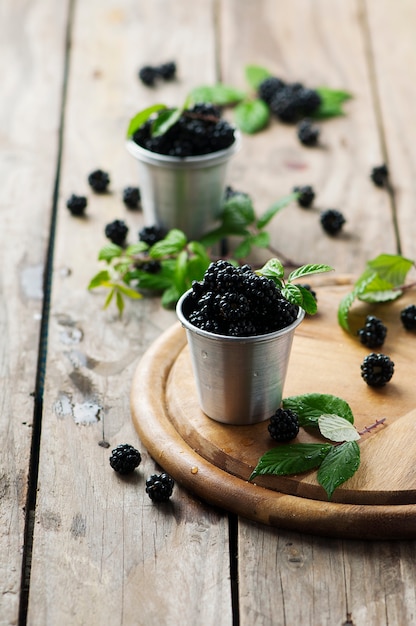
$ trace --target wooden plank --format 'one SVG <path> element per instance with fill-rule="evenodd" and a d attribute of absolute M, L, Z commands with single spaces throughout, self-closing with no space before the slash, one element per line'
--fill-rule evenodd
<path fill-rule="evenodd" d="M 384 141 L 384 159 L 388 163 L 396 206 L 398 226 L 402 247 L 402 254 L 416 260 L 416 244 L 414 214 L 416 151 L 413 104 L 416 97 L 416 72 L 413 61 L 416 53 L 416 44 L 413 29 L 416 17 L 416 5 L 410 0 L 404 0 L 400 5 L 400 10 L 387 0 L 376 2 L 370 0 L 364 3 L 366 21 L 369 31 L 369 52 L 374 71 L 374 87 L 379 104 L 379 122 Z M 378 196 L 385 194 L 385 190 L 379 189 Z"/>
<path fill-rule="evenodd" d="M 369 71 L 366 59 L 366 47 L 363 35 L 359 3 L 321 0 L 311 3 L 298 0 L 283 8 L 276 0 L 263 0 L 259 2 L 231 0 L 222 4 L 221 24 L 222 30 L 222 59 L 223 81 L 245 88 L 244 67 L 249 64 L 261 65 L 288 82 L 300 81 L 310 87 L 324 86 L 345 89 L 355 97 L 345 105 L 346 116 L 321 122 L 322 147 L 313 149 L 302 146 L 296 136 L 294 127 L 272 120 L 268 128 L 258 134 L 243 137 L 243 145 L 230 170 L 233 186 L 250 194 L 258 212 L 263 212 L 277 199 L 291 191 L 294 186 L 311 184 L 317 193 L 313 209 L 306 211 L 295 204 L 282 212 L 271 222 L 272 243 L 282 256 L 297 263 L 318 262 L 330 263 L 339 272 L 361 272 L 363 262 L 381 252 L 396 252 L 389 197 L 374 187 L 369 177 L 372 166 L 383 158 L 373 105 Z M 330 237 L 324 233 L 319 221 L 320 211 L 330 208 L 341 210 L 347 220 L 342 233 L 336 237 Z"/>
<path fill-rule="evenodd" d="M 1 78 L 0 127 L 1 215 L 0 244 L 2 267 L 0 282 L 0 321 L 1 331 L 0 366 L 0 390 L 2 409 L 0 415 L 0 438 L 2 445 L 0 466 L 0 624 L 16 624 L 18 620 L 28 475 L 34 408 L 34 398 L 43 294 L 42 283 L 55 178 L 58 143 L 67 3 L 41 0 L 30 4 L 18 1 L 1 3 L 0 36 L 0 74 Z"/>
<path fill-rule="evenodd" d="M 215 75 L 214 1 L 172 3 L 159 0 L 151 2 L 123 0 L 116 5 L 110 0 L 91 0 L 76 5 L 65 133 L 65 144 L 51 312 L 37 511 L 28 620 L 30 624 L 186 623 L 231 624 L 227 519 L 224 515 L 197 502 L 176 486 L 171 503 L 161 507 L 152 504 L 144 490 L 145 478 L 156 470 L 154 463 L 134 433 L 129 410 L 130 387 L 134 366 L 148 345 L 175 320 L 175 313 L 161 309 L 158 297 L 128 304 L 122 321 L 113 309 L 103 312 L 104 295 L 87 293 L 87 282 L 98 269 L 97 252 L 105 242 L 104 225 L 117 218 L 125 219 L 130 227 L 129 241 L 134 242 L 142 222 L 141 215 L 127 211 L 120 200 L 123 186 L 136 184 L 136 164 L 125 148 L 124 141 L 128 120 L 136 111 L 157 100 L 181 104 L 188 90 L 199 80 L 213 82 Z M 122 481 L 111 469 L 108 460 L 111 448 L 126 441 L 141 449 L 143 460 L 135 475 Z M 179 80 L 150 90 L 139 83 L 136 73 L 141 65 L 174 59 L 178 65 Z M 111 175 L 111 193 L 99 196 L 91 193 L 85 181 L 88 173 L 99 166 Z M 86 219 L 73 219 L 64 206 L 70 193 L 85 193 L 89 198 Z"/>

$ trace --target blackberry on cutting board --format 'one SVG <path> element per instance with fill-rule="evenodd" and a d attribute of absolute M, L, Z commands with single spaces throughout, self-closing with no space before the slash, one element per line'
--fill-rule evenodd
<path fill-rule="evenodd" d="M 112 451 L 109 461 L 111 466 L 117 473 L 126 474 L 133 472 L 135 468 L 139 466 L 141 462 L 141 455 L 139 451 L 129 444 L 120 444 L 114 449 Z"/>
<path fill-rule="evenodd" d="M 382 346 L 385 340 L 387 332 L 387 328 L 380 319 L 375 316 L 370 315 L 366 317 L 366 321 L 364 327 L 358 330 L 358 335 L 361 343 L 370 348 L 377 348 Z"/>
<path fill-rule="evenodd" d="M 394 372 L 394 362 L 386 355 L 379 353 L 371 353 L 366 356 L 361 365 L 361 376 L 368 385 L 374 387 L 381 387 L 391 380 Z"/>
<path fill-rule="evenodd" d="M 171 496 L 173 491 L 174 485 L 174 481 L 172 477 L 166 473 L 159 474 L 161 475 L 154 474 L 149 477 L 146 481 L 146 492 L 152 501 L 157 502 L 164 502 L 168 500 Z"/>
<path fill-rule="evenodd" d="M 268 427 L 269 435 L 275 440 L 282 443 L 289 442 L 297 436 L 299 431 L 299 421 L 297 413 L 289 409 L 278 408 L 271 418 Z"/>
<path fill-rule="evenodd" d="M 87 206 L 87 198 L 84 196 L 78 196 L 73 193 L 67 201 L 66 205 L 71 214 L 75 216 L 80 216 L 84 214 Z"/>

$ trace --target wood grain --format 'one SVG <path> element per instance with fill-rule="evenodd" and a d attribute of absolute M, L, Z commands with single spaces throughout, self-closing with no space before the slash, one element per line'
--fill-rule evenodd
<path fill-rule="evenodd" d="M 1 87 L 0 110 L 0 161 L 1 199 L 0 259 L 2 265 L 0 279 L 0 392 L 1 398 L 0 425 L 0 625 L 16 624 L 18 619 L 21 582 L 25 588 L 28 583 L 25 571 L 21 580 L 28 474 L 34 412 L 34 396 L 37 373 L 40 325 L 43 297 L 43 275 L 53 200 L 58 142 L 67 2 L 56 3 L 48 0 L 31 3 L 19 1 L 1 3 L 0 36 L 0 67 Z M 53 23 L 55 28 L 46 28 L 47 23 Z M 26 511 L 26 515 L 31 517 L 34 511 Z"/>
<path fill-rule="evenodd" d="M 73 27 L 58 222 L 56 241 L 38 497 L 28 618 L 29 624 L 127 624 L 178 623 L 231 624 L 227 518 L 223 514 L 191 498 L 177 486 L 169 506 L 154 507 L 144 490 L 146 477 L 158 469 L 137 438 L 130 420 L 129 393 L 135 363 L 149 344 L 174 320 L 174 314 L 160 308 L 160 298 L 148 298 L 140 302 L 128 302 L 122 321 L 113 308 L 103 312 L 104 293 L 91 294 L 86 290 L 89 280 L 100 268 L 97 259 L 98 250 L 105 244 L 104 225 L 117 218 L 124 219 L 130 228 L 129 241 L 135 242 L 142 223 L 142 214 L 127 211 L 120 199 L 124 186 L 137 184 L 136 164 L 125 148 L 125 134 L 129 118 L 156 98 L 169 103 L 182 103 L 185 93 L 200 79 L 211 83 L 215 78 L 213 16 L 213 2 L 183 3 L 147 2 L 92 0 L 76 4 Z M 127 441 L 142 450 L 143 462 L 133 477 L 122 480 L 111 470 L 108 460 L 112 448 Z M 144 63 L 163 62 L 173 58 L 178 64 L 178 81 L 150 90 L 139 83 L 136 72 Z M 87 174 L 98 167 L 110 172 L 111 192 L 102 196 L 94 195 L 87 186 Z M 70 193 L 86 194 L 89 202 L 84 220 L 71 217 L 64 204 Z"/>

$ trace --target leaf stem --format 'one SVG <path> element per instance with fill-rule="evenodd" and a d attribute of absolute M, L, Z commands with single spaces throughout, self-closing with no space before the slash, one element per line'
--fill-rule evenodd
<path fill-rule="evenodd" d="M 369 432 L 374 429 L 380 425 L 385 423 L 386 419 L 385 417 L 379 420 L 377 419 L 374 423 L 369 426 L 365 426 L 363 430 L 361 431 L 359 431 L 359 435 L 361 436 L 368 432 Z"/>

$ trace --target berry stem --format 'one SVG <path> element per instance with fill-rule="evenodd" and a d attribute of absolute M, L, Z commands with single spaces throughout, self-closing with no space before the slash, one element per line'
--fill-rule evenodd
<path fill-rule="evenodd" d="M 358 431 L 359 435 L 361 436 L 368 432 L 369 432 L 385 422 L 386 420 L 386 418 L 385 417 L 378 420 L 377 420 L 372 424 L 369 426 L 365 426 L 363 430 L 362 431 Z"/>

